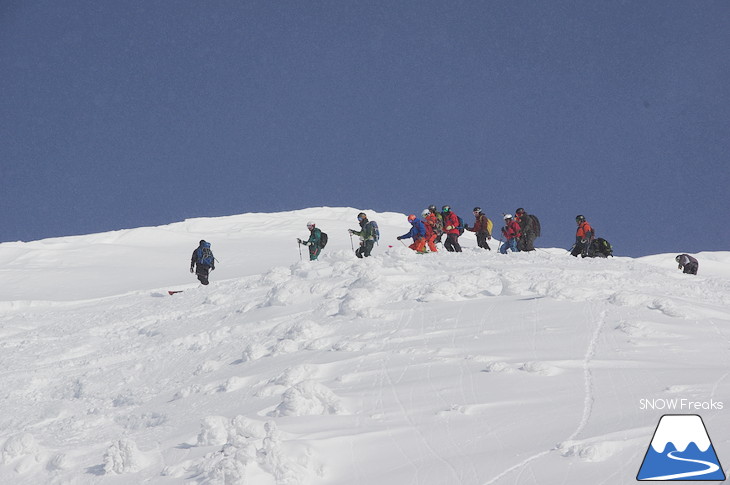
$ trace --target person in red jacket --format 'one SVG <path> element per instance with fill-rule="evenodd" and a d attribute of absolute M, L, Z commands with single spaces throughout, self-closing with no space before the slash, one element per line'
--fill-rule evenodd
<path fill-rule="evenodd" d="M 517 245 L 518 240 L 520 236 L 520 226 L 513 218 L 511 214 L 504 214 L 505 226 L 500 230 L 506 241 L 501 245 L 499 250 L 501 254 L 506 254 L 508 249 L 514 252 L 519 252 Z"/>
<path fill-rule="evenodd" d="M 476 233 L 477 245 L 481 248 L 488 250 L 491 250 L 487 240 L 491 240 L 491 222 L 483 212 L 480 207 L 475 207 L 473 211 L 475 218 L 475 223 L 473 227 L 465 226 L 465 230 Z"/>
<path fill-rule="evenodd" d="M 435 242 L 437 235 L 437 230 L 438 220 L 436 214 L 427 209 L 422 212 L 422 219 L 426 227 L 426 243 L 428 247 L 431 252 L 437 252 L 437 248 Z"/>
<path fill-rule="evenodd" d="M 594 231 L 583 215 L 578 215 L 575 220 L 577 224 L 576 241 L 572 249 L 571 254 L 572 256 L 576 257 L 580 254 L 585 258 L 588 250 L 595 236 Z"/>
<path fill-rule="evenodd" d="M 442 212 L 444 232 L 447 236 L 446 242 L 444 243 L 444 247 L 450 252 L 463 252 L 457 239 L 460 235 L 458 218 L 456 214 L 452 212 L 450 206 L 446 205 L 442 207 Z"/>

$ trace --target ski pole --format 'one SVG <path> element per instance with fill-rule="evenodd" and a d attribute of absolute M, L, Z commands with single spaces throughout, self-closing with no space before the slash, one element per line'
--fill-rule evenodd
<path fill-rule="evenodd" d="M 354 253 L 355 249 L 354 251 L 354 245 L 352 237 L 353 236 L 351 232 L 350 233 L 351 247 Z"/>
<path fill-rule="evenodd" d="M 298 241 L 297 245 L 299 250 L 300 261 L 302 260 L 301 243 Z"/>

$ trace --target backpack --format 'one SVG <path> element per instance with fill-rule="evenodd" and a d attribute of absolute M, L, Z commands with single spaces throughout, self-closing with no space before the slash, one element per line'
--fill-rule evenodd
<path fill-rule="evenodd" d="M 437 236 L 441 236 L 443 233 L 443 221 L 442 217 L 438 214 L 435 214 L 434 231 L 435 232 Z"/>
<path fill-rule="evenodd" d="M 460 236 L 463 235 L 464 231 L 464 222 L 462 218 L 463 217 L 457 216 L 458 222 L 458 224 L 457 229 L 459 230 L 459 234 Z"/>
<path fill-rule="evenodd" d="M 198 264 L 210 266 L 214 266 L 214 261 L 215 259 L 212 252 L 210 248 L 210 243 L 204 242 L 197 250 L 197 260 Z"/>
<path fill-rule="evenodd" d="M 527 215 L 532 219 L 534 232 L 536 237 L 540 237 L 541 233 L 541 227 L 539 219 L 535 215 L 529 214 Z"/>
<path fill-rule="evenodd" d="M 320 230 L 320 235 L 319 246 L 320 248 L 324 248 L 328 242 L 328 235 Z"/>
<path fill-rule="evenodd" d="M 484 217 L 486 220 L 486 227 L 488 234 L 492 234 L 493 227 L 493 223 L 485 214 Z"/>
<path fill-rule="evenodd" d="M 606 240 L 602 238 L 595 238 L 591 243 L 588 249 L 587 253 L 587 257 L 599 257 L 606 258 L 609 256 L 613 257 L 613 253 L 611 244 Z"/>
<path fill-rule="evenodd" d="M 371 225 L 373 237 L 375 242 L 379 242 L 380 234 L 378 225 L 376 221 L 369 221 L 370 226 Z"/>

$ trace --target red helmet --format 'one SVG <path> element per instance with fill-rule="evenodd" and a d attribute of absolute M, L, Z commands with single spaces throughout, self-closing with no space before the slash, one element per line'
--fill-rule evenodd
<path fill-rule="evenodd" d="M 416 219 L 416 216 L 414 214 L 410 214 L 407 219 L 408 219 L 409 222 L 411 222 Z"/>

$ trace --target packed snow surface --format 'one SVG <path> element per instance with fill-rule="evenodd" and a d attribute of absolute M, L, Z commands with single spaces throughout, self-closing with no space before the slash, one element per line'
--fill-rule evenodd
<path fill-rule="evenodd" d="M 671 254 L 638 258 L 583 259 L 570 257 L 563 247 L 504 255 L 477 248 L 471 232 L 461 237 L 464 253 L 415 254 L 394 238 L 410 229 L 404 214 L 366 212 L 380 224 L 382 239 L 370 259 L 355 259 L 347 228 L 357 228 L 355 208 L 316 208 L 291 212 L 189 220 L 167 226 L 0 245 L 0 265 L 3 283 L 0 295 L 0 484 L 40 484 L 414 484 L 632 484 L 662 414 L 701 414 L 721 463 L 730 462 L 730 252 L 699 253 L 699 276 L 682 275 Z M 201 238 L 210 241 L 218 262 L 210 287 L 201 287 L 189 272 L 190 256 Z M 307 237 L 306 221 L 315 220 L 331 239 L 318 262 L 308 262 L 305 247 L 300 255 L 295 239 Z"/>

